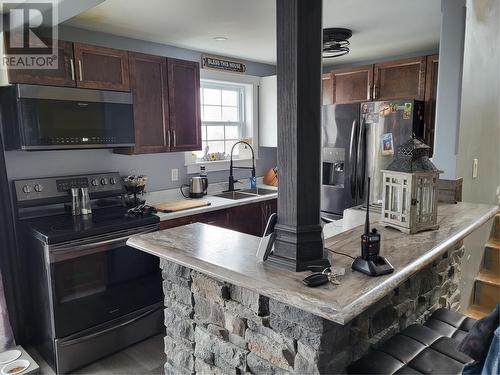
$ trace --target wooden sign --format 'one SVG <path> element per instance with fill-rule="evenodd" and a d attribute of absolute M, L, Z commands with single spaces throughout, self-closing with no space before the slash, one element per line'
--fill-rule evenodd
<path fill-rule="evenodd" d="M 242 61 L 232 60 L 227 58 L 215 56 L 207 55 L 202 55 L 202 68 L 206 69 L 221 70 L 244 74 L 246 71 L 246 65 Z"/>

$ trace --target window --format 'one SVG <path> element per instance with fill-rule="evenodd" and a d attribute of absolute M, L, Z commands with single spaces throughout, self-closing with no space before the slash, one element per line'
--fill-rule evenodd
<path fill-rule="evenodd" d="M 245 86 L 233 84 L 201 81 L 201 106 L 202 128 L 202 151 L 196 153 L 197 158 L 202 158 L 208 145 L 208 153 L 223 153 L 230 154 L 233 145 L 245 136 Z M 233 152 L 233 156 L 238 156 L 240 148 L 236 147 Z"/>
<path fill-rule="evenodd" d="M 229 154 L 233 145 L 240 140 L 245 140 L 254 146 L 255 159 L 258 159 L 258 88 L 260 81 L 260 77 L 230 73 L 205 69 L 200 69 L 200 93 L 202 128 L 202 151 L 185 152 L 185 163 L 188 174 L 198 173 L 201 165 L 205 165 L 207 172 L 229 170 L 229 160 L 207 162 L 204 158 L 205 154 L 205 147 L 209 147 L 209 153 L 224 152 Z M 251 166 L 251 154 L 250 149 L 236 146 L 234 150 L 235 165 L 242 166 Z"/>

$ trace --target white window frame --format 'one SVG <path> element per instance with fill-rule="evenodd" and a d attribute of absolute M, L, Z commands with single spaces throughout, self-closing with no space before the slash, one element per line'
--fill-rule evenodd
<path fill-rule="evenodd" d="M 255 159 L 258 159 L 258 88 L 260 81 L 260 77 L 201 69 L 200 72 L 200 77 L 203 82 L 227 85 L 236 85 L 244 87 L 245 91 L 244 97 L 245 101 L 243 105 L 245 109 L 245 117 L 244 122 L 246 130 L 240 136 L 252 139 L 252 144 L 255 154 Z M 229 160 L 207 162 L 196 159 L 191 152 L 185 152 L 185 163 L 188 174 L 198 173 L 200 169 L 200 165 L 204 165 L 207 171 L 218 171 L 229 170 Z M 245 159 L 234 159 L 234 166 L 251 166 L 251 158 Z"/>
<path fill-rule="evenodd" d="M 208 128 L 212 126 L 224 127 L 224 137 L 223 142 L 228 142 L 237 141 L 247 137 L 246 130 L 245 111 L 246 113 L 245 100 L 245 88 L 243 85 L 231 84 L 220 82 L 202 80 L 201 85 L 202 89 L 206 88 L 211 89 L 224 90 L 237 92 L 238 98 L 238 102 L 237 107 L 239 112 L 237 121 L 232 122 L 228 121 L 202 121 L 202 131 L 204 126 L 207 134 L 201 136 L 208 142 L 222 141 L 217 139 L 208 139 Z M 238 137 L 233 139 L 226 139 L 226 127 L 238 125 Z M 203 104 L 203 90 L 201 90 L 202 102 Z M 225 149 L 226 153 L 229 154 L 231 150 Z M 205 145 L 204 143 L 202 146 L 202 152 L 203 152 Z M 223 107 L 221 102 L 217 107 Z"/>

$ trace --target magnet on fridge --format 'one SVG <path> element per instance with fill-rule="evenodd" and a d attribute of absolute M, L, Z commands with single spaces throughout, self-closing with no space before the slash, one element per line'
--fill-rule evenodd
<path fill-rule="evenodd" d="M 381 136 L 381 154 L 384 155 L 392 155 L 394 154 L 394 150 L 393 135 L 392 133 L 386 133 Z"/>

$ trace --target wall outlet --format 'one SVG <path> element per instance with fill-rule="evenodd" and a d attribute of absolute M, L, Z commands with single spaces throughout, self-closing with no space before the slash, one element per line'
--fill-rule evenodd
<path fill-rule="evenodd" d="M 478 159 L 473 159 L 472 174 L 472 178 L 475 179 L 478 177 Z"/>
<path fill-rule="evenodd" d="M 178 181 L 178 169 L 172 169 L 171 172 L 171 181 Z"/>

